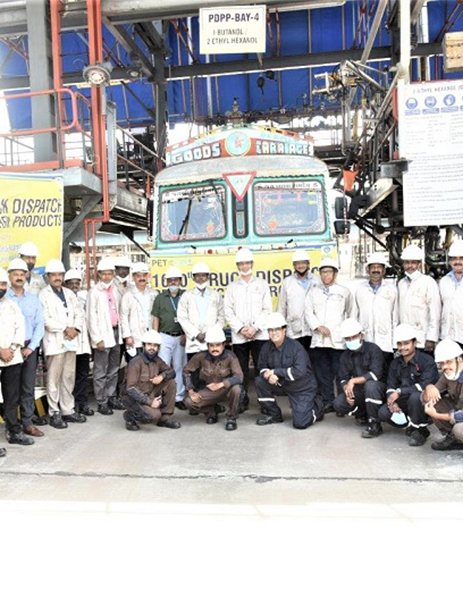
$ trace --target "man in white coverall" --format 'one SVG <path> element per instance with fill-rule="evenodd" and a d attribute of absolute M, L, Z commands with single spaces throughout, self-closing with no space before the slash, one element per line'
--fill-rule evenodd
<path fill-rule="evenodd" d="M 257 368 L 260 350 L 268 339 L 267 324 L 267 318 L 272 312 L 270 289 L 266 281 L 253 275 L 254 260 L 252 252 L 248 249 L 242 248 L 237 251 L 235 259 L 240 276 L 228 285 L 224 299 L 224 305 L 225 317 L 232 330 L 232 338 L 233 350 L 239 361 L 244 377 L 244 387 L 245 395 L 241 403 L 240 410 L 247 410 L 249 403 L 248 389 L 249 381 L 249 357 L 251 353 L 255 369 Z"/>
<path fill-rule="evenodd" d="M 432 353 L 439 338 L 441 307 L 441 300 L 438 285 L 432 277 L 424 275 L 421 271 L 424 254 L 423 250 L 416 245 L 410 245 L 403 249 L 401 257 L 405 275 L 398 283 L 399 311 L 399 320 L 401 324 L 410 324 L 416 331 L 417 347 L 427 352 Z"/>
<path fill-rule="evenodd" d="M 352 315 L 353 307 L 353 298 L 351 292 L 346 288 L 336 283 L 336 279 L 339 268 L 337 261 L 331 258 L 326 258 L 321 261 L 319 268 L 321 285 L 312 287 L 306 299 L 306 317 L 309 327 L 314 331 L 311 344 L 314 370 L 319 386 L 319 391 L 323 399 L 325 412 L 333 412 L 333 402 L 335 397 L 334 386 L 336 381 L 337 394 L 341 391 L 337 380 L 340 357 L 345 348 L 344 340 L 341 331 L 341 323 Z"/>
<path fill-rule="evenodd" d="M 386 271 L 387 262 L 383 254 L 379 252 L 374 252 L 367 258 L 367 266 L 368 280 L 362 281 L 355 290 L 355 314 L 362 327 L 365 341 L 374 343 L 379 346 L 385 355 L 386 364 L 388 367 L 393 358 L 393 332 L 398 323 L 399 316 L 397 288 L 395 284 L 384 279 Z"/>
<path fill-rule="evenodd" d="M 284 316 L 287 323 L 287 328 L 286 335 L 291 338 L 298 340 L 308 353 L 311 346 L 312 332 L 309 327 L 305 318 L 305 303 L 306 297 L 311 287 L 320 284 L 319 278 L 313 275 L 310 270 L 310 257 L 308 251 L 301 249 L 297 249 L 293 254 L 292 261 L 295 272 L 284 279 L 280 289 L 278 303 L 278 312 Z"/>
<path fill-rule="evenodd" d="M 439 287 L 443 305 L 442 310 L 440 336 L 442 340 L 448 338 L 453 340 L 460 344 L 463 350 L 463 244 L 463 240 L 457 240 L 450 246 L 448 254 L 451 271 L 439 281 Z"/>
<path fill-rule="evenodd" d="M 122 337 L 125 343 L 126 360 L 128 364 L 130 359 L 143 352 L 143 345 L 142 340 L 144 333 L 151 328 L 151 312 L 153 304 L 158 292 L 149 288 L 149 267 L 144 262 L 138 262 L 133 264 L 131 269 L 132 273 L 133 283 L 122 296 L 120 311 L 120 320 Z"/>

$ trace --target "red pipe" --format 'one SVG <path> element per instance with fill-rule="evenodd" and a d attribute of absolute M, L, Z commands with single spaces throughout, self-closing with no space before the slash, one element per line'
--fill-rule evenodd
<path fill-rule="evenodd" d="M 96 219 L 86 219 L 84 223 L 87 283 L 90 286 L 90 278 L 89 225 L 92 226 L 94 277 L 96 282 L 96 223 L 104 223 L 110 220 L 108 170 L 106 150 L 106 124 L 103 112 L 103 90 L 99 87 L 92 86 L 91 90 L 92 110 L 92 124 L 95 152 L 97 159 L 96 174 L 100 176 L 102 183 L 103 215 Z M 89 60 L 92 65 L 103 62 L 103 40 L 101 6 L 101 0 L 87 0 L 89 48 Z"/>

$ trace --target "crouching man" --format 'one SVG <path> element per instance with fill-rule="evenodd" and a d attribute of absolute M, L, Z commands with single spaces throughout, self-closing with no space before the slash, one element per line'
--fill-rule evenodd
<path fill-rule="evenodd" d="M 422 398 L 425 403 L 425 413 L 432 418 L 434 423 L 444 437 L 431 444 L 432 449 L 440 451 L 463 450 L 463 366 L 462 349 L 458 343 L 448 338 L 438 343 L 435 352 L 435 360 L 443 373 L 435 385 L 431 384 L 426 386 Z"/>
<path fill-rule="evenodd" d="M 206 414 L 208 424 L 215 424 L 218 420 L 218 403 L 226 400 L 228 407 L 226 414 L 227 420 L 225 428 L 228 432 L 238 429 L 236 422 L 243 379 L 243 374 L 238 359 L 234 353 L 225 349 L 225 335 L 221 325 L 215 325 L 206 331 L 205 340 L 207 347 L 207 351 L 203 351 L 196 354 L 191 358 L 183 370 L 185 385 L 188 395 L 186 402 L 187 407 Z M 193 377 L 198 370 L 199 390 L 194 390 Z"/>
<path fill-rule="evenodd" d="M 138 423 L 152 423 L 158 426 L 176 429 L 181 427 L 180 422 L 171 419 L 174 412 L 176 389 L 174 369 L 167 365 L 158 355 L 161 342 L 161 336 L 157 331 L 149 330 L 142 336 L 143 353 L 132 359 L 127 368 L 127 395 L 124 401 L 126 409 L 123 415 L 126 422 L 126 428 L 132 432 L 140 429 Z"/>
<path fill-rule="evenodd" d="M 287 395 L 292 411 L 293 427 L 297 429 L 305 429 L 318 420 L 323 420 L 323 402 L 317 400 L 317 383 L 306 351 L 300 343 L 286 336 L 287 320 L 279 313 L 272 313 L 267 319 L 267 327 L 270 340 L 264 344 L 259 356 L 258 367 L 259 374 L 255 380 L 255 387 L 260 406 L 267 415 L 257 418 L 256 425 L 265 425 L 283 422 L 281 410 L 276 401 L 275 396 Z"/>
<path fill-rule="evenodd" d="M 387 403 L 382 406 L 379 411 L 379 419 L 383 422 L 389 422 L 392 426 L 406 427 L 408 421 L 409 446 L 423 446 L 430 434 L 428 429 L 429 417 L 425 413 L 421 395 L 424 389 L 430 384 L 434 384 L 438 379 L 438 372 L 434 360 L 427 354 L 417 348 L 417 335 L 413 327 L 404 323 L 396 327 L 394 331 L 394 343 L 398 350 L 399 356 L 392 361 L 387 378 Z"/>
<path fill-rule="evenodd" d="M 356 319 L 348 318 L 341 325 L 341 334 L 344 339 L 347 349 L 341 354 L 339 376 L 343 391 L 335 400 L 333 405 L 337 416 L 344 416 L 348 414 L 355 416 L 357 423 L 361 425 L 367 424 L 366 429 L 362 431 L 362 437 L 371 438 L 379 436 L 382 432 L 382 428 L 378 416 L 379 409 L 385 400 L 386 385 L 384 379 L 385 361 L 383 353 L 380 347 L 373 343 L 364 341 L 365 334 L 362 330 L 362 326 Z"/>

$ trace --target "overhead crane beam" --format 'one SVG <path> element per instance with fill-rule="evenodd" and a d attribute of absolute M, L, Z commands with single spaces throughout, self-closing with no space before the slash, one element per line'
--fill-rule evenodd
<path fill-rule="evenodd" d="M 243 73 L 262 72 L 262 67 L 257 59 L 249 59 L 245 61 L 240 60 L 170 67 L 165 67 L 164 72 L 166 81 L 171 81 L 185 79 L 192 77 L 213 76 L 223 76 Z M 359 61 L 364 51 L 360 50 L 348 50 L 268 58 L 264 59 L 264 68 L 270 70 L 285 70 L 338 64 L 347 59 Z M 12 90 L 28 88 L 30 84 L 28 76 L 20 76 L 0 79 L 0 90 Z M 442 55 L 442 47 L 440 43 L 418 44 L 411 52 L 412 57 Z M 371 50 L 369 60 L 374 61 L 388 60 L 390 56 L 390 47 L 378 47 Z M 64 84 L 68 85 L 82 83 L 83 79 L 82 72 L 71 72 L 63 76 Z M 128 79 L 127 69 L 115 67 L 111 74 L 112 80 Z"/>

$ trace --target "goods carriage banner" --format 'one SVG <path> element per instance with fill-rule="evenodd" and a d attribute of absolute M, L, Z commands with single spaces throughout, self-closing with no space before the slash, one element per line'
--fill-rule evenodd
<path fill-rule="evenodd" d="M 18 256 L 18 250 L 24 242 L 31 241 L 37 246 L 39 252 L 35 270 L 43 274 L 47 261 L 52 258 L 61 258 L 63 222 L 63 208 L 64 202 L 62 177 L 46 177 L 38 175 L 0 175 L 0 266 L 6 268 L 10 260 Z"/>

